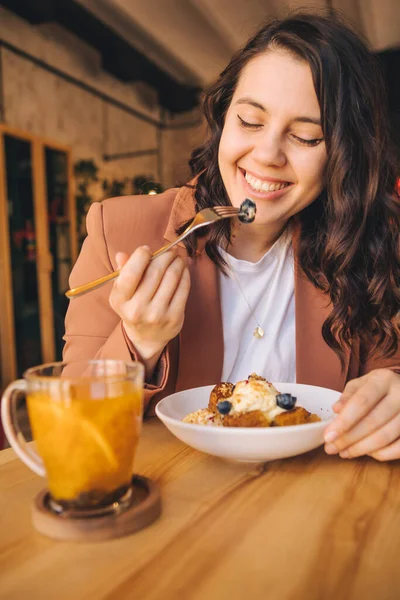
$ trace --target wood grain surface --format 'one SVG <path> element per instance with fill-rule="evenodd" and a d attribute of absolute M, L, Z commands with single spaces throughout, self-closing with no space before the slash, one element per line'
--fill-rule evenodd
<path fill-rule="evenodd" d="M 224 461 L 192 450 L 174 438 L 159 421 L 153 419 L 145 423 L 135 471 L 160 483 L 163 501 L 162 517 L 148 528 L 125 538 L 92 544 L 59 542 L 43 537 L 32 528 L 30 512 L 32 500 L 45 483 L 33 474 L 8 449 L 0 453 L 0 599 L 76 600 L 85 599 L 217 600 L 256 599 L 281 600 L 399 600 L 400 593 L 400 463 L 379 463 L 367 458 L 348 461 L 325 455 L 322 449 L 295 458 L 258 465 L 248 465 Z"/>

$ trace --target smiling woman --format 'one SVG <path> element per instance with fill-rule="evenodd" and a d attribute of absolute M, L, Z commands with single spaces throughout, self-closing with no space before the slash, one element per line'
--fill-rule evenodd
<path fill-rule="evenodd" d="M 209 136 L 202 146 L 194 150 L 190 163 L 194 177 L 186 185 L 152 198 L 130 197 L 94 204 L 88 214 L 88 236 L 70 279 L 71 288 L 120 268 L 122 272 L 111 289 L 104 287 L 71 303 L 67 316 L 65 358 L 135 358 L 145 363 L 147 379 L 145 396 L 149 413 L 160 398 L 178 390 L 244 379 L 255 371 L 269 380 L 316 385 L 345 392 L 336 407 L 337 417 L 326 431 L 327 450 L 348 457 L 367 453 L 380 460 L 400 458 L 400 361 L 398 312 L 400 304 L 400 206 L 395 191 L 396 172 L 389 151 L 385 96 L 375 59 L 361 40 L 336 18 L 301 14 L 264 25 L 233 58 L 216 83 L 204 95 L 204 112 L 209 125 Z M 169 252 L 151 262 L 151 253 L 182 232 L 198 210 L 217 205 L 240 206 L 246 197 L 257 203 L 255 222 L 221 221 L 188 237 L 177 252 Z"/>

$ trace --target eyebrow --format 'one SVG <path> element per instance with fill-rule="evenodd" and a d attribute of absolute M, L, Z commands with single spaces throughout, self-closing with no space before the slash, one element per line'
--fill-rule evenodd
<path fill-rule="evenodd" d="M 263 112 L 267 112 L 266 108 L 261 104 L 249 97 L 244 97 L 240 99 L 234 104 L 248 104 L 254 107 L 263 111 Z M 311 123 L 316 125 L 321 126 L 321 121 L 320 119 L 307 116 L 300 116 L 295 118 L 291 121 L 296 122 Z"/>

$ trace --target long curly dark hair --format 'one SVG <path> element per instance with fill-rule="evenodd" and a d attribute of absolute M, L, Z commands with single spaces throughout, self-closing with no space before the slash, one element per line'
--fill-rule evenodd
<path fill-rule="evenodd" d="M 378 63 L 363 41 L 337 17 L 306 14 L 298 14 L 282 20 L 275 20 L 263 26 L 234 56 L 215 84 L 204 93 L 204 111 L 209 127 L 209 136 L 206 142 L 193 151 L 190 164 L 193 175 L 197 177 L 195 192 L 196 211 L 215 204 L 231 205 L 218 168 L 218 149 L 225 117 L 243 68 L 253 58 L 269 49 L 285 49 L 309 64 L 321 112 L 321 121 L 328 155 L 323 192 L 314 202 L 299 213 L 301 228 L 298 259 L 301 267 L 311 282 L 329 296 L 333 309 L 323 325 L 322 334 L 327 344 L 343 359 L 343 350 L 357 337 L 363 347 L 390 356 L 396 351 L 399 337 L 398 313 L 400 306 L 400 206 L 398 197 L 395 193 L 396 167 L 390 151 L 389 134 L 384 86 Z M 224 263 L 218 248 L 229 243 L 231 234 L 230 225 L 227 220 L 207 232 L 206 253 L 224 271 Z M 187 243 L 188 253 L 194 255 L 198 238 L 191 236 Z"/>

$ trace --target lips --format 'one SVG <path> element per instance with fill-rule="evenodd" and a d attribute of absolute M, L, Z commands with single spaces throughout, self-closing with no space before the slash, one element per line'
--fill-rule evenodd
<path fill-rule="evenodd" d="M 294 183 L 270 177 L 266 178 L 261 178 L 239 167 L 239 171 L 240 170 L 249 188 L 259 195 L 266 194 L 270 194 L 280 192 Z"/>
<path fill-rule="evenodd" d="M 255 191 L 272 192 L 280 190 L 290 185 L 289 182 L 277 183 L 271 183 L 260 180 L 251 175 L 246 172 L 245 174 L 245 178 L 247 182 Z"/>

